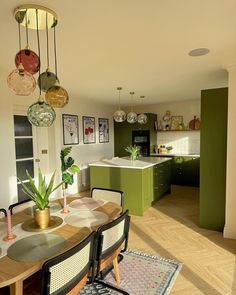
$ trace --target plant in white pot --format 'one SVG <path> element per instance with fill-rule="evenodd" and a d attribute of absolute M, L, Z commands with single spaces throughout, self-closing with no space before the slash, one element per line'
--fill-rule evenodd
<path fill-rule="evenodd" d="M 36 185 L 34 180 L 31 176 L 27 170 L 26 169 L 26 174 L 29 181 L 28 186 L 19 179 L 22 185 L 22 190 L 31 200 L 35 202 L 36 206 L 36 208 L 34 211 L 34 216 L 36 225 L 40 228 L 43 229 L 47 228 L 49 224 L 50 220 L 50 215 L 49 198 L 52 193 L 53 192 L 62 185 L 62 182 L 56 186 L 54 188 L 54 184 L 55 176 L 56 171 L 53 173 L 50 179 L 48 184 L 47 184 L 45 176 L 43 176 L 41 171 L 39 167 L 38 172 L 38 185 Z"/>

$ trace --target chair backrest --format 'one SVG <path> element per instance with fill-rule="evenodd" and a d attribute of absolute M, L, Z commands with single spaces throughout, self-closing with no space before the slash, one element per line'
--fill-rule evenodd
<path fill-rule="evenodd" d="M 123 211 L 124 201 L 124 194 L 122 191 L 109 189 L 94 187 L 91 192 L 91 197 L 97 199 L 99 199 L 115 203 L 121 206 Z"/>
<path fill-rule="evenodd" d="M 129 231 L 130 217 L 128 214 L 128 209 L 127 211 L 111 222 L 104 225 L 100 227 L 97 231 L 97 238 L 98 242 L 97 253 L 97 259 L 98 261 L 104 258 L 105 258 L 114 252 L 122 245 L 125 240 L 126 242 L 126 246 L 127 248 L 128 235 Z"/>
<path fill-rule="evenodd" d="M 3 213 L 6 218 L 7 214 L 7 213 L 5 209 L 1 208 L 0 211 L 0 213 Z M 0 215 L 0 217 L 1 217 L 1 216 Z"/>
<path fill-rule="evenodd" d="M 11 214 L 20 212 L 27 208 L 31 206 L 34 206 L 35 204 L 32 200 L 28 199 L 26 200 L 25 200 L 15 203 L 11 205 L 10 205 L 8 209 L 9 209 Z"/>
<path fill-rule="evenodd" d="M 94 271 L 95 238 L 96 236 L 94 231 L 86 238 L 81 242 L 74 247 L 63 253 L 45 262 L 42 268 L 42 276 L 41 295 L 61 295 L 66 294 L 72 290 L 84 277 L 92 268 L 92 278 Z"/>

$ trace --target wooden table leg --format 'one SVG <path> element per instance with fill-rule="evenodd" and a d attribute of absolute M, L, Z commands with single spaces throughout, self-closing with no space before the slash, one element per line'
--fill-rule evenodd
<path fill-rule="evenodd" d="M 18 281 L 10 285 L 10 295 L 23 295 L 23 281 L 21 280 Z"/>

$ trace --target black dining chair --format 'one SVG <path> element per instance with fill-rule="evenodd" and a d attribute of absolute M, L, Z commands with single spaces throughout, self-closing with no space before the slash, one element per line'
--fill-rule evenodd
<path fill-rule="evenodd" d="M 127 211 L 121 215 L 115 220 L 100 227 L 97 231 L 97 241 L 98 241 L 96 258 L 97 262 L 97 266 L 95 278 L 95 282 L 97 282 L 107 287 L 126 295 L 129 294 L 125 291 L 108 283 L 103 281 L 105 275 L 103 270 L 106 269 L 112 270 L 109 266 L 113 264 L 115 276 L 118 285 L 120 282 L 120 276 L 118 262 L 118 256 L 124 257 L 119 253 L 127 251 L 129 230 L 130 224 L 130 217 Z"/>
<path fill-rule="evenodd" d="M 63 253 L 58 255 L 55 257 L 48 260 L 43 264 L 41 272 L 32 280 L 29 278 L 24 287 L 24 295 L 34 295 L 38 294 L 43 295 L 53 295 L 76 294 L 83 288 L 87 281 L 92 282 L 94 275 L 94 270 L 95 258 L 94 256 L 96 253 L 95 247 L 96 243 L 96 234 L 97 233 L 93 232 L 81 242 L 72 248 Z M 41 290 L 36 290 L 36 286 L 40 286 L 40 278 L 41 280 Z"/>
<path fill-rule="evenodd" d="M 91 191 L 91 197 L 99 200 L 103 200 L 115 203 L 122 207 L 122 211 L 123 213 L 124 203 L 124 194 L 122 191 L 118 190 L 109 189 L 105 188 L 94 187 Z"/>
<path fill-rule="evenodd" d="M 0 211 L 0 213 L 3 213 L 6 218 L 7 214 L 7 213 L 5 209 L 3 208 L 1 208 Z"/>
<path fill-rule="evenodd" d="M 26 208 L 34 205 L 34 202 L 32 200 L 28 199 L 22 201 L 20 201 L 9 206 L 8 210 L 10 210 L 11 216 L 14 212 L 15 213 L 22 211 Z"/>

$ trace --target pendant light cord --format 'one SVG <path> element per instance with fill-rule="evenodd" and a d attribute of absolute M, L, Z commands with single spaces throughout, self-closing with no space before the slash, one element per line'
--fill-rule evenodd
<path fill-rule="evenodd" d="M 55 71 L 56 77 L 58 80 L 58 76 L 57 63 L 57 54 L 56 39 L 56 27 L 54 24 L 54 51 L 55 65 Z"/>
<path fill-rule="evenodd" d="M 26 25 L 26 42 L 27 46 L 26 44 L 27 50 L 29 46 L 29 42 L 28 27 L 28 15 L 27 14 L 28 10 L 26 10 L 26 15 L 25 19 Z"/>
<path fill-rule="evenodd" d="M 46 11 L 46 40 L 47 54 L 47 69 L 49 69 L 50 60 L 49 59 L 49 42 L 48 27 L 48 14 Z"/>
<path fill-rule="evenodd" d="M 22 62 L 21 55 L 22 54 L 21 51 L 21 33 L 20 24 L 18 20 L 18 27 L 19 41 L 19 45 L 20 59 L 20 64 Z"/>
<path fill-rule="evenodd" d="M 37 39 L 38 49 L 38 53 L 39 61 L 41 60 L 40 57 L 40 46 L 39 31 L 38 16 L 38 9 L 36 9 L 36 18 L 37 34 Z M 41 71 L 40 67 L 41 69 L 41 61 L 39 64 L 39 85 L 41 85 L 41 80 L 40 73 L 41 75 L 40 69 Z M 41 96 L 41 87 L 39 87 L 39 92 Z"/>

